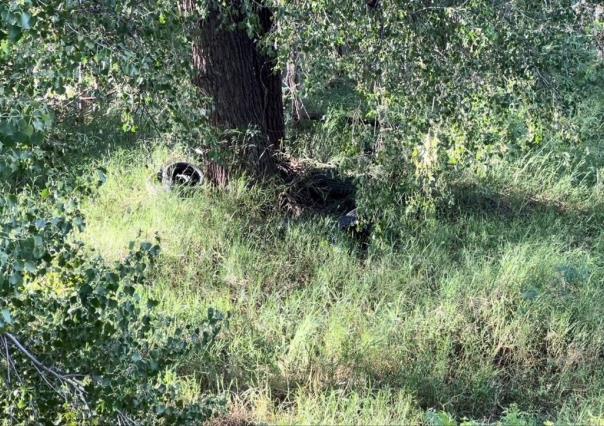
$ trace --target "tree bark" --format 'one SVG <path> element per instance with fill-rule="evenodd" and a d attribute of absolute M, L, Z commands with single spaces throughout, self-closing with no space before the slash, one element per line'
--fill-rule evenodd
<path fill-rule="evenodd" d="M 194 82 L 204 95 L 212 98 L 211 122 L 220 129 L 255 129 L 257 133 L 243 151 L 244 158 L 239 159 L 246 169 L 259 176 L 276 172 L 275 155 L 285 134 L 281 80 L 281 74 L 275 70 L 275 60 L 261 50 L 258 39 L 251 38 L 246 31 L 239 29 L 228 29 L 217 7 L 210 6 L 208 17 L 199 23 L 199 34 L 194 44 L 193 51 L 194 68 L 199 72 Z M 257 12 L 260 24 L 259 38 L 268 33 L 272 25 L 272 14 L 269 8 L 258 6 Z M 239 1 L 232 1 L 231 7 L 234 12 L 230 18 L 237 25 L 239 7 Z"/>

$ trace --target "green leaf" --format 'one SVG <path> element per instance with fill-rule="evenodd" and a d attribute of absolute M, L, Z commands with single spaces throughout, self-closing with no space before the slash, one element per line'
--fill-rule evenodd
<path fill-rule="evenodd" d="M 8 32 L 8 37 L 9 41 L 13 42 L 13 43 L 19 40 L 22 34 L 21 29 L 18 27 L 13 25 L 9 27 Z"/>
<path fill-rule="evenodd" d="M 22 12 L 20 18 L 20 25 L 23 30 L 27 30 L 31 29 L 31 16 L 30 14 L 26 12 Z"/>
<path fill-rule="evenodd" d="M 3 135 L 7 137 L 13 136 L 15 132 L 15 129 L 13 125 L 8 121 L 3 120 L 0 125 L 0 135 Z"/>
<path fill-rule="evenodd" d="M 86 284 L 80 288 L 79 293 L 81 298 L 84 299 L 89 295 L 91 294 L 93 289 L 92 288 L 90 285 Z"/>
<path fill-rule="evenodd" d="M 24 271 L 33 274 L 37 272 L 37 267 L 31 262 L 25 262 L 24 267 Z"/>
<path fill-rule="evenodd" d="M 36 246 L 33 251 L 32 253 L 35 259 L 39 259 L 43 258 L 46 254 L 46 251 L 43 246 Z"/>
<path fill-rule="evenodd" d="M 13 319 L 10 313 L 7 309 L 3 309 L 1 310 L 0 311 L 0 316 L 4 325 L 10 325 L 13 323 Z"/>
<path fill-rule="evenodd" d="M 23 278 L 20 272 L 13 272 L 9 279 L 9 284 L 13 286 L 17 286 L 21 284 L 23 280 Z"/>
<path fill-rule="evenodd" d="M 40 195 L 43 200 L 49 199 L 52 194 L 49 188 L 46 188 L 42 190 L 40 194 Z"/>
<path fill-rule="evenodd" d="M 44 245 L 44 241 L 42 237 L 40 236 L 35 236 L 33 237 L 34 243 L 34 247 L 41 247 Z"/>
<path fill-rule="evenodd" d="M 34 129 L 34 128 L 32 125 L 28 124 L 22 130 L 23 134 L 28 138 L 29 138 L 33 135 Z"/>

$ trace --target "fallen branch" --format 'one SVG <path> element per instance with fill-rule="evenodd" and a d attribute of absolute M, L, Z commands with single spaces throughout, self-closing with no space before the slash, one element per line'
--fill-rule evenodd
<path fill-rule="evenodd" d="M 88 412 L 89 408 L 86 398 L 86 392 L 83 383 L 75 378 L 80 375 L 66 374 L 45 365 L 25 347 L 21 343 L 12 333 L 5 333 L 1 336 L 5 349 L 4 355 L 7 361 L 9 370 L 9 383 L 10 381 L 10 372 L 11 366 L 18 376 L 16 365 L 10 354 L 8 342 L 9 342 L 30 361 L 40 376 L 47 385 L 50 388 L 56 393 L 67 401 L 67 397 L 65 393 L 60 390 L 49 381 L 49 376 L 57 380 L 61 385 L 65 385 L 70 388 L 83 405 Z"/>

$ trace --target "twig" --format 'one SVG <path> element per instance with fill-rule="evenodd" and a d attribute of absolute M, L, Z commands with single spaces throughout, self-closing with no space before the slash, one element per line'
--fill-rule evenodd
<path fill-rule="evenodd" d="M 121 411 L 118 411 L 118 425 L 132 426 L 136 426 L 138 424 Z"/>
<path fill-rule="evenodd" d="M 8 349 L 8 345 L 6 341 L 6 337 L 2 336 L 0 340 L 1 340 L 4 345 L 6 355 L 5 355 L 7 363 L 7 383 L 10 384 L 11 382 L 11 377 L 10 373 L 11 367 L 11 360 L 10 355 Z"/>
<path fill-rule="evenodd" d="M 86 392 L 81 382 L 73 378 L 75 375 L 64 374 L 46 366 L 41 362 L 30 352 L 23 346 L 15 336 L 10 333 L 5 333 L 3 337 L 4 337 L 6 343 L 6 339 L 10 340 L 17 349 L 30 360 L 42 378 L 47 384 L 52 389 L 58 394 L 65 398 L 65 395 L 49 382 L 45 374 L 49 374 L 59 381 L 60 383 L 64 383 L 72 387 L 76 395 L 87 410 L 89 409 L 88 404 L 85 398 Z"/>

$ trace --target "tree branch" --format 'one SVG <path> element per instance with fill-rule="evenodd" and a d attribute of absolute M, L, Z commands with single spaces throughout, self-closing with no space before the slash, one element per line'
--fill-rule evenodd
<path fill-rule="evenodd" d="M 37 359 L 30 351 L 25 348 L 13 334 L 9 333 L 5 333 L 2 337 L 5 345 L 7 361 L 10 369 L 11 364 L 15 372 L 17 371 L 14 362 L 10 356 L 8 349 L 8 341 L 10 340 L 11 344 L 20 351 L 23 355 L 29 359 L 40 376 L 49 387 L 59 395 L 65 398 L 65 395 L 58 389 L 50 383 L 47 376 L 49 375 L 55 378 L 59 383 L 67 385 L 72 388 L 77 398 L 81 401 L 87 411 L 89 408 L 85 397 L 86 393 L 84 385 L 78 380 L 74 378 L 78 375 L 65 374 L 47 366 Z"/>

